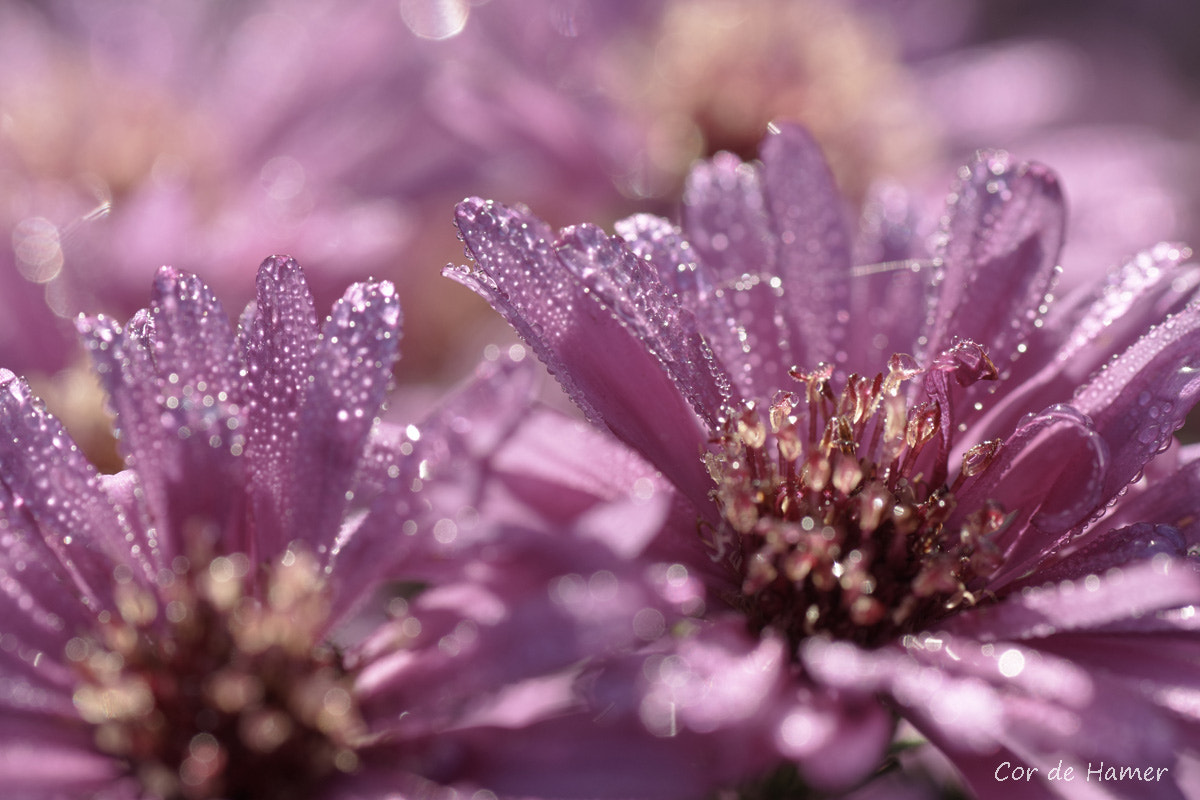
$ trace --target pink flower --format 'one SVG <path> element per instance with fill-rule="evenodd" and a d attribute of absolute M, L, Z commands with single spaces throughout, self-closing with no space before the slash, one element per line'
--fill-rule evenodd
<path fill-rule="evenodd" d="M 613 175 L 641 143 L 632 126 L 596 91 L 599 52 L 648 12 L 635 3 L 519 3 L 490 3 L 373 0 L 353 5 L 317 0 L 154 6 L 56 0 L 43 4 L 7 4 L 0 11 L 0 101 L 4 108 L 0 163 L 5 189 L 0 205 L 5 251 L 0 270 L 5 298 L 31 296 L 9 315 L 39 316 L 19 327 L 0 324 L 0 364 L 22 372 L 60 370 L 74 353 L 67 318 L 97 308 L 124 316 L 139 308 L 147 281 L 162 264 L 203 271 L 220 298 L 239 307 L 247 300 L 248 274 L 264 252 L 291 252 L 305 262 L 317 300 L 331 303 L 353 274 L 384 274 L 406 290 L 419 285 L 428 300 L 410 313 L 410 324 L 448 339 L 455 333 L 437 275 L 412 268 L 424 258 L 444 261 L 444 231 L 430 237 L 443 208 L 470 188 L 548 197 L 571 196 L 581 214 L 619 199 Z M 407 362 L 428 374 L 443 369 L 443 341 L 434 353 L 414 342 Z"/>
<path fill-rule="evenodd" d="M 352 285 L 320 327 L 302 272 L 292 260 L 274 256 L 259 270 L 257 301 L 248 307 L 235 334 L 211 290 L 195 277 L 164 268 L 155 281 L 153 304 L 123 327 L 101 316 L 78 323 L 115 410 L 128 469 L 115 475 L 99 475 L 18 377 L 0 371 L 0 783 L 13 798 L 291 798 L 492 797 L 512 784 L 525 796 L 646 794 L 642 772 L 612 770 L 615 761 L 644 757 L 628 744 L 591 748 L 580 683 L 581 659 L 633 649 L 629 604 L 661 606 L 660 617 L 681 612 L 621 572 L 623 564 L 591 531 L 603 518 L 634 534 L 663 516 L 662 504 L 619 503 L 639 476 L 629 470 L 558 499 L 554 541 L 546 541 L 546 504 L 532 517 L 519 498 L 531 479 L 527 471 L 507 481 L 502 445 L 527 417 L 526 388 L 512 369 L 492 366 L 421 424 L 398 429 L 377 420 L 398 351 L 400 311 L 390 283 Z M 599 568 L 614 567 L 589 581 L 572 571 L 581 563 Z M 545 603 L 547 581 L 558 577 L 558 603 Z"/>
<path fill-rule="evenodd" d="M 446 272 L 487 299 L 516 328 L 587 415 L 655 466 L 686 509 L 641 553 L 707 585 L 707 612 L 670 640 L 671 657 L 653 656 L 629 672 L 646 729 L 661 737 L 708 735 L 741 755 L 744 775 L 791 760 L 812 786 L 853 786 L 879 765 L 899 712 L 945 752 L 980 796 L 1008 792 L 992 773 L 1003 760 L 1041 769 L 1029 791 L 1070 793 L 1072 786 L 1045 780 L 1056 760 L 1162 766 L 1164 796 L 1190 788 L 1200 722 L 1194 705 L 1195 610 L 1200 594 L 1195 558 L 1198 460 L 1171 437 L 1200 394 L 1200 307 L 1193 300 L 1200 277 L 1185 247 L 1161 244 L 1061 301 L 1052 297 L 1066 211 L 1050 170 L 997 152 L 982 153 L 960 173 L 928 256 L 902 201 L 876 204 L 856 238 L 817 146 L 804 131 L 783 126 L 764 141 L 761 165 L 722 155 L 694 170 L 687 190 L 683 230 L 649 215 L 621 221 L 615 238 L 588 224 L 556 232 L 525 211 L 471 198 L 459 205 L 457 223 L 476 266 Z"/>

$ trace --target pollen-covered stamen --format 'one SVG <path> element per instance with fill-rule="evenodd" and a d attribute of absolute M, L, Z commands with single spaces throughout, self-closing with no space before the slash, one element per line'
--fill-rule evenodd
<path fill-rule="evenodd" d="M 289 550 L 261 579 L 262 598 L 249 594 L 249 559 L 239 554 L 198 561 L 178 557 L 157 599 L 126 580 L 117 589 L 118 618 L 104 618 L 97 637 L 71 639 L 66 656 L 84 675 L 73 701 L 83 719 L 94 725 L 97 748 L 127 762 L 149 796 L 183 800 L 296 797 L 325 776 L 358 768 L 355 750 L 366 730 L 355 705 L 349 677 L 337 653 L 319 640 L 329 612 L 328 597 L 315 560 L 305 552 Z"/>
<path fill-rule="evenodd" d="M 929 481 L 927 474 L 948 475 L 944 427 L 950 424 L 949 394 L 912 381 L 927 374 L 910 356 L 892 356 L 887 371 L 871 378 L 851 374 L 835 394 L 830 368 L 791 373 L 802 385 L 799 391 L 778 393 L 765 415 L 752 405 L 736 415 L 707 461 L 726 524 L 714 540 L 716 554 L 742 577 L 741 593 L 733 602 L 745 611 L 756 630 L 771 627 L 785 632 L 793 642 L 820 631 L 870 645 L 896 632 L 917 629 L 960 605 L 978 601 L 970 589 L 999 566 L 1000 555 L 992 540 L 1007 519 L 1003 509 L 991 505 L 970 514 L 951 531 L 946 524 L 955 510 L 955 493 L 990 467 L 1000 450 L 1000 441 L 983 442 L 967 451 L 951 485 Z M 994 377 L 981 368 L 972 371 L 982 378 Z"/>

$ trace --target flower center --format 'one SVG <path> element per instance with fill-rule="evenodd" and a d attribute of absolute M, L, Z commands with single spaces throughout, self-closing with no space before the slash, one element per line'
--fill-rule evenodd
<path fill-rule="evenodd" d="M 894 355 L 886 373 L 867 378 L 850 374 L 839 395 L 832 388 L 832 370 L 824 365 L 811 373 L 791 372 L 804 388 L 798 392 L 779 392 L 770 406 L 766 420 L 752 404 L 730 422 L 707 461 L 724 521 L 711 540 L 715 559 L 728 563 L 741 580 L 741 593 L 732 600 L 758 632 L 770 627 L 784 633 L 795 646 L 805 637 L 820 632 L 868 646 L 884 642 L 897 633 L 920 629 L 956 608 L 979 600 L 970 589 L 1000 565 L 1000 552 L 992 540 L 1006 522 L 1005 510 L 993 503 L 974 511 L 952 527 L 947 524 L 955 510 L 955 491 L 990 467 L 1001 445 L 998 439 L 968 449 L 953 483 L 947 483 L 949 412 L 945 372 L 969 366 L 972 379 L 995 379 L 995 368 L 979 346 L 963 343 L 941 372 L 921 369 L 910 356 Z M 925 375 L 924 387 L 908 382 Z"/>
<path fill-rule="evenodd" d="M 98 749 L 126 761 L 148 795 L 170 800 L 292 798 L 328 775 L 356 770 L 358 761 L 354 748 L 366 731 L 355 705 L 350 680 L 336 652 L 322 642 L 319 635 L 328 616 L 328 600 L 316 561 L 303 552 L 288 551 L 265 576 L 261 598 L 248 594 L 249 559 L 240 554 L 213 558 L 198 570 L 184 557 L 176 558 L 172 574 L 156 598 L 118 575 L 117 600 L 120 619 L 102 617 L 98 637 L 71 639 L 66 656 L 84 675 L 73 701 L 83 719 L 94 725 Z"/>

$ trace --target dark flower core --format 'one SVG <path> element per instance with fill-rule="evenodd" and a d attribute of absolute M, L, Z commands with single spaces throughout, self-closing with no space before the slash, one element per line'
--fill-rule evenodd
<path fill-rule="evenodd" d="M 832 387 L 832 369 L 822 366 L 810 374 L 792 370 L 803 390 L 778 393 L 765 418 L 751 405 L 730 422 L 707 461 L 724 521 L 712 540 L 716 558 L 732 566 L 741 581 L 741 593 L 730 601 L 745 613 L 753 630 L 775 629 L 787 635 L 794 648 L 805 636 L 822 633 L 870 647 L 924 626 L 962 605 L 979 601 L 970 589 L 999 566 L 1000 555 L 991 538 L 1006 522 L 1005 510 L 993 504 L 977 509 L 952 530 L 946 524 L 955 508 L 955 491 L 993 464 L 1001 442 L 984 442 L 967 451 L 953 484 L 947 484 L 949 408 L 946 377 L 958 378 L 959 383 L 995 378 L 995 369 L 979 346 L 964 342 L 931 370 L 922 370 L 910 356 L 892 356 L 886 373 L 868 379 L 852 373 L 838 395 Z M 909 382 L 924 375 L 923 388 Z"/>
<path fill-rule="evenodd" d="M 95 740 L 99 750 L 126 761 L 148 795 L 169 800 L 269 800 L 302 796 L 314 783 L 334 773 L 354 771 L 359 764 L 353 748 L 364 732 L 348 678 L 336 652 L 320 641 L 319 633 L 328 616 L 328 601 L 316 562 L 305 554 L 290 551 L 261 579 L 262 598 L 248 594 L 250 560 L 241 554 L 193 561 L 179 556 L 159 599 L 134 585 L 128 574 L 117 574 L 117 618 L 102 613 L 100 636 L 70 640 L 66 655 L 84 676 L 73 700 L 83 719 L 95 725 Z"/>

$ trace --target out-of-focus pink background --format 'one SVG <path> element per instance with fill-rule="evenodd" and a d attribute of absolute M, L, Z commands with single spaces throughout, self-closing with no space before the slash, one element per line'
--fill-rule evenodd
<path fill-rule="evenodd" d="M 454 202 L 469 194 L 526 204 L 556 225 L 586 220 L 607 224 L 636 210 L 671 213 L 691 161 L 725 148 L 751 158 L 769 119 L 805 122 L 821 141 L 849 198 L 860 201 L 878 180 L 897 179 L 917 188 L 934 215 L 954 170 L 976 147 L 1000 147 L 1048 163 L 1062 174 L 1071 210 L 1063 287 L 1163 238 L 1200 241 L 1196 101 L 1200 60 L 1190 38 L 1200 12 L 1169 0 L 1041 3 L 1031 0 L 414 0 L 128 3 L 117 0 L 0 1 L 0 364 L 27 375 L 79 438 L 102 441 L 99 393 L 84 375 L 70 320 L 79 312 L 127 315 L 146 303 L 153 272 L 165 263 L 199 273 L 216 288 L 234 317 L 251 297 L 255 267 L 270 253 L 290 253 L 303 264 L 323 309 L 352 281 L 371 276 L 396 281 L 406 313 L 400 387 L 444 386 L 464 375 L 487 342 L 511 342 L 501 325 L 467 292 L 438 275 L 444 263 L 463 259 L 450 222 Z"/>

